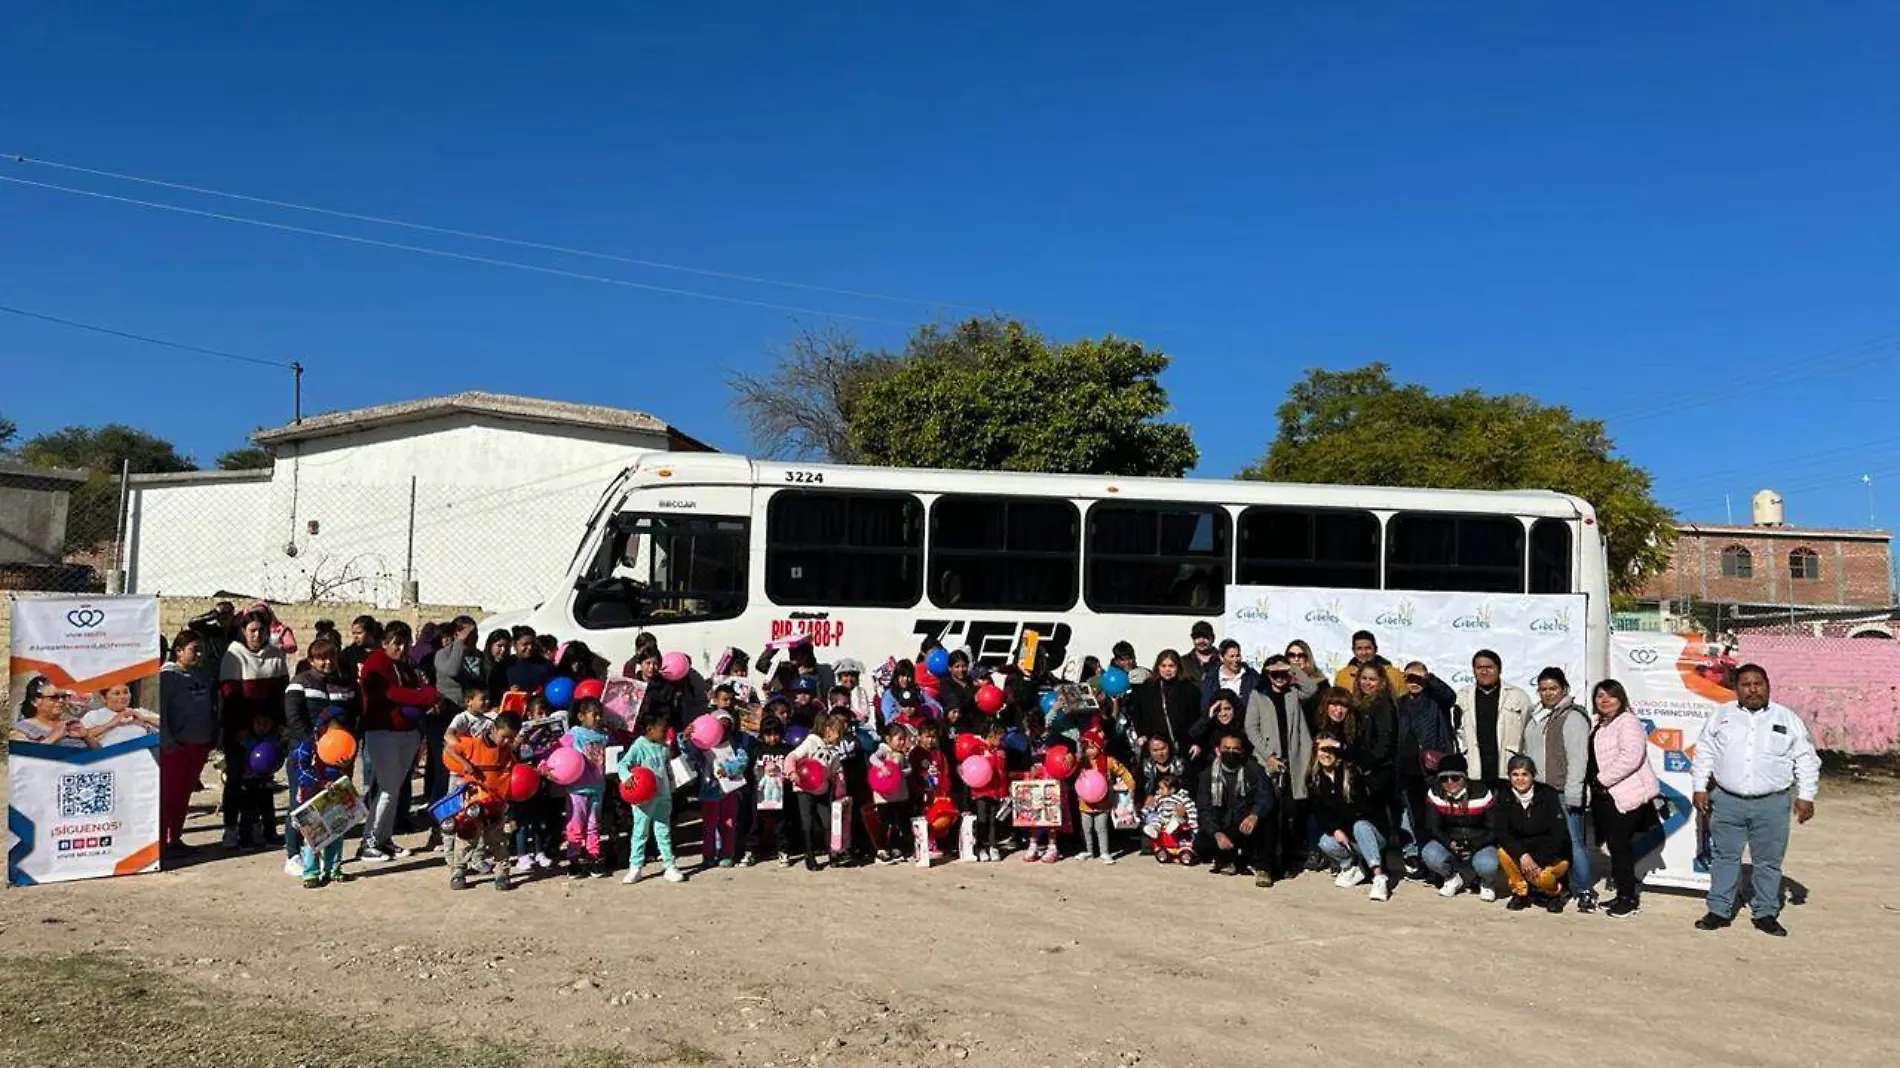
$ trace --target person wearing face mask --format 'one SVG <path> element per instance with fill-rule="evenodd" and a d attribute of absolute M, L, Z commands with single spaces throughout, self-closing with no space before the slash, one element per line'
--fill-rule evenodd
<path fill-rule="evenodd" d="M 1203 676 L 1201 684 L 1203 701 L 1211 700 L 1216 693 L 1225 690 L 1236 695 L 1240 708 L 1245 708 L 1259 682 L 1258 673 L 1244 661 L 1241 645 L 1232 638 L 1220 642 L 1218 665 Z"/>
<path fill-rule="evenodd" d="M 1718 708 L 1700 737 L 1692 765 L 1694 807 L 1710 829 L 1711 877 L 1706 913 L 1694 926 L 1708 932 L 1728 926 L 1732 919 L 1744 846 L 1753 864 L 1752 894 L 1749 905 L 1754 928 L 1777 937 L 1788 934 L 1779 922 L 1781 867 L 1790 831 L 1790 814 L 1803 825 L 1814 816 L 1820 761 L 1805 725 L 1791 709 L 1771 702 L 1768 674 L 1762 667 L 1749 663 L 1736 671 L 1737 701 Z"/>
<path fill-rule="evenodd" d="M 1524 724 L 1533 703 L 1523 690 L 1501 680 L 1501 657 L 1487 649 L 1478 651 L 1472 658 L 1473 682 L 1462 686 L 1457 693 L 1457 707 L 1463 712 L 1460 727 L 1461 751 L 1475 764 L 1470 770 L 1475 778 L 1487 784 L 1501 783 L 1505 775 L 1505 762 L 1510 755 L 1523 751 Z"/>
<path fill-rule="evenodd" d="M 1250 869 L 1255 873 L 1255 885 L 1266 889 L 1275 883 L 1267 862 L 1277 847 L 1277 827 L 1273 815 L 1277 795 L 1262 765 L 1248 756 L 1246 739 L 1239 730 L 1230 729 L 1221 734 L 1216 743 L 1217 760 L 1201 778 L 1196 799 L 1200 823 L 1193 853 L 1210 859 L 1211 873 L 1239 875 Z"/>
<path fill-rule="evenodd" d="M 1282 802 L 1277 808 L 1279 849 L 1267 859 L 1276 878 L 1283 878 L 1305 865 L 1307 852 L 1318 852 L 1315 844 L 1307 841 L 1305 813 L 1307 779 L 1303 771 L 1311 764 L 1312 739 L 1305 706 L 1318 696 L 1318 683 L 1296 676 L 1285 656 L 1275 654 L 1265 661 L 1265 681 L 1256 688 L 1245 710 L 1245 733 L 1255 754 L 1273 782 Z"/>
<path fill-rule="evenodd" d="M 1596 905 L 1592 875 L 1591 854 L 1584 831 L 1590 739 L 1590 719 L 1571 697 L 1567 677 L 1559 667 L 1547 667 L 1538 675 L 1537 692 L 1538 702 L 1525 721 L 1523 750 L 1535 763 L 1536 781 L 1558 790 L 1565 816 L 1567 833 L 1572 850 L 1567 878 L 1578 912 L 1594 912 Z M 1559 911 L 1563 903 L 1561 897 L 1555 902 Z"/>

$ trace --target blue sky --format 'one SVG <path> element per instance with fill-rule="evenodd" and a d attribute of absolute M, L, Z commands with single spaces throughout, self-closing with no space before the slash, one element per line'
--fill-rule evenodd
<path fill-rule="evenodd" d="M 470 388 L 641 407 L 725 448 L 745 448 L 720 371 L 763 366 L 772 347 L 829 313 L 870 342 L 898 343 L 911 324 L 981 306 L 1028 319 L 1055 335 L 1119 333 L 1162 347 L 1175 361 L 1164 381 L 1203 449 L 1200 475 L 1228 476 L 1262 452 L 1286 386 L 1306 368 L 1387 360 L 1406 381 L 1530 393 L 1601 418 L 1686 518 L 1718 521 L 1763 484 L 1783 490 L 1792 523 L 1865 526 L 1869 472 L 1883 526 L 1900 519 L 1900 318 L 1892 244 L 1900 216 L 1899 7 L 1873 3 L 1469 4 L 987 5 L 586 5 L 535 16 L 523 5 L 410 5 L 340 14 L 321 5 L 29 5 L 0 6 L 0 152 L 715 271 L 914 298 L 913 304 L 767 285 L 420 234 L 6 162 L 0 175 L 806 310 L 789 312 L 356 245 L 0 182 L 0 303 L 229 351 L 305 363 L 307 409 L 328 410 Z M 169 437 L 203 462 L 290 413 L 286 372 L 162 350 L 0 314 L 1 411 L 31 433 L 71 422 L 126 421 Z"/>

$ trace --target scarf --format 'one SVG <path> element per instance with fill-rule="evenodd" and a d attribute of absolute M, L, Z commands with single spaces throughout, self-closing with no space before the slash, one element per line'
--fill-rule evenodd
<path fill-rule="evenodd" d="M 1535 795 L 1535 783 L 1531 789 L 1519 792 L 1514 786 L 1512 789 L 1512 793 L 1523 808 L 1527 810 L 1530 806 Z"/>
<path fill-rule="evenodd" d="M 1232 787 L 1236 803 L 1244 801 L 1249 793 L 1249 786 L 1244 768 L 1230 771 L 1222 763 L 1209 770 L 1211 775 L 1209 800 L 1212 807 L 1217 808 L 1224 807 L 1227 790 Z"/>

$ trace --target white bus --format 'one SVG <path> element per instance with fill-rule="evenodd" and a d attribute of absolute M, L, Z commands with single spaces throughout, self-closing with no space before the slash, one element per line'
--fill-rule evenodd
<path fill-rule="evenodd" d="M 852 656 L 874 666 L 892 655 L 913 655 L 928 637 L 994 665 L 1008 661 L 1027 629 L 1038 632 L 1053 666 L 1072 656 L 1107 656 L 1115 640 L 1130 640 L 1146 664 L 1163 648 L 1187 649 L 1194 620 L 1221 621 L 1228 583 L 1342 588 L 1587 594 L 1587 663 L 1598 678 L 1608 662 L 1606 559 L 1592 507 L 1582 499 L 1548 491 L 1489 492 L 1203 480 L 948 471 L 753 461 L 733 454 L 670 454 L 645 455 L 615 478 L 600 498 L 561 586 L 525 617 L 539 631 L 582 640 L 616 666 L 631 654 L 636 633 L 652 631 L 663 649 L 687 651 L 702 670 L 728 646 L 756 653 L 770 640 L 809 634 L 823 661 Z"/>

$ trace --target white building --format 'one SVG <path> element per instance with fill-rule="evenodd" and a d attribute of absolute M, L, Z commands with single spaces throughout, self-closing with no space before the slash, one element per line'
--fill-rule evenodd
<path fill-rule="evenodd" d="M 575 549 L 600 490 L 633 456 L 654 451 L 707 451 L 711 448 L 644 412 L 473 392 L 318 416 L 253 435 L 255 442 L 275 449 L 275 467 L 251 471 L 206 471 L 130 478 L 126 591 L 170 595 L 251 594 L 281 601 L 365 601 L 388 607 L 403 601 L 405 580 L 415 583 L 409 596 L 426 603 L 479 605 L 492 611 L 532 605 L 557 581 Z"/>

